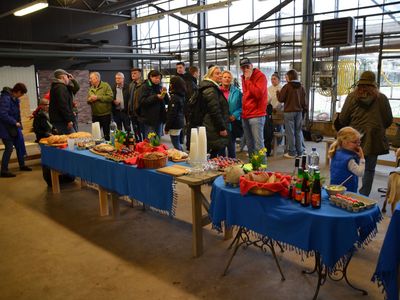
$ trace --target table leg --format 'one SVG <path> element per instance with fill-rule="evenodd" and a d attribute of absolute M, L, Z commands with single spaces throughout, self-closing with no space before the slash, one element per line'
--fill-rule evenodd
<path fill-rule="evenodd" d="M 87 187 L 87 182 L 81 178 L 79 179 L 80 187 L 81 188 Z"/>
<path fill-rule="evenodd" d="M 115 193 L 112 193 L 111 195 L 112 199 L 113 215 L 114 218 L 118 218 L 120 215 L 119 197 L 119 195 Z"/>
<path fill-rule="evenodd" d="M 59 176 L 61 173 L 55 170 L 51 169 L 51 175 L 52 189 L 53 193 L 60 193 L 60 189 Z"/>
<path fill-rule="evenodd" d="M 202 202 L 200 194 L 201 194 L 201 186 L 191 186 L 192 214 L 192 249 L 194 257 L 198 257 L 202 255 L 203 251 L 202 223 Z"/>
<path fill-rule="evenodd" d="M 233 236 L 233 228 L 231 227 L 227 227 L 226 223 L 225 225 L 224 223 L 224 240 L 228 240 L 232 238 Z"/>
<path fill-rule="evenodd" d="M 106 190 L 99 186 L 99 202 L 100 216 L 105 216 L 109 215 L 108 200 L 108 193 Z"/>

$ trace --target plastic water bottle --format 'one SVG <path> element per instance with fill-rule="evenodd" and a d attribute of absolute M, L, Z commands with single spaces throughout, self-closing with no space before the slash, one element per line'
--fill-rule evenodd
<path fill-rule="evenodd" d="M 312 150 L 308 155 L 308 171 L 310 175 L 310 177 L 313 177 L 315 172 L 315 171 L 319 170 L 319 155 L 315 148 L 312 148 Z"/>
<path fill-rule="evenodd" d="M 117 127 L 116 123 L 113 121 L 112 123 L 111 121 L 110 128 L 110 139 L 111 145 L 115 146 L 115 138 Z"/>

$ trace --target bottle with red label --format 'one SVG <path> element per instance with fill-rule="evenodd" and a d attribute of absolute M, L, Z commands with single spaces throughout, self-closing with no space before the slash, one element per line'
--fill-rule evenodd
<path fill-rule="evenodd" d="M 321 189 L 320 176 L 320 172 L 319 170 L 315 170 L 314 175 L 314 180 L 312 188 L 311 203 L 312 208 L 318 209 L 321 208 Z"/>

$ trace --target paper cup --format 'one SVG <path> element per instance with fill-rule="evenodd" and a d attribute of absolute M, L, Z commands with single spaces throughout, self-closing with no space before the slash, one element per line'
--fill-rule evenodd
<path fill-rule="evenodd" d="M 74 151 L 75 147 L 75 140 L 73 139 L 67 139 L 68 148 L 70 151 Z"/>

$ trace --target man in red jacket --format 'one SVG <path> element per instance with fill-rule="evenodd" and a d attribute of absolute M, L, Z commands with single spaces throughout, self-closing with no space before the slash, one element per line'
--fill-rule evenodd
<path fill-rule="evenodd" d="M 264 148 L 264 139 L 263 134 L 266 112 L 268 96 L 267 89 L 267 77 L 258 69 L 253 67 L 251 61 L 247 58 L 240 59 L 240 67 L 243 73 L 242 78 L 243 97 L 242 100 L 242 116 L 244 133 L 248 150 L 249 156 L 263 148 Z"/>

